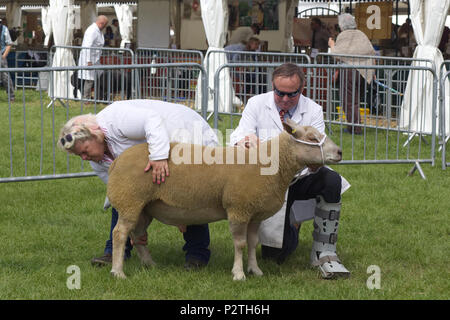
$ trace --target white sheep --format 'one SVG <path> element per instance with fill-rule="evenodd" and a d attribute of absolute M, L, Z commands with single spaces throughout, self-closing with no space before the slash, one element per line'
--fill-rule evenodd
<path fill-rule="evenodd" d="M 144 144 L 134 146 L 122 153 L 110 167 L 107 194 L 111 203 L 119 211 L 119 220 L 113 232 L 113 256 L 111 273 L 116 277 L 125 278 L 123 268 L 124 246 L 129 234 L 133 240 L 144 235 L 153 218 L 170 225 L 184 225 L 201 224 L 228 219 L 234 243 L 235 254 L 232 272 L 234 280 L 244 280 L 242 253 L 246 243 L 248 247 L 248 272 L 258 275 L 263 274 L 258 266 L 256 258 L 256 247 L 258 243 L 258 229 L 261 221 L 273 215 L 282 207 L 286 190 L 295 174 L 306 165 L 338 163 L 342 158 L 341 150 L 327 137 L 320 134 L 314 127 L 302 127 L 289 120 L 284 125 L 285 131 L 274 139 L 261 143 L 258 148 L 226 147 L 205 147 L 193 145 L 172 144 L 169 160 L 170 174 L 165 183 L 158 185 L 152 182 L 151 172 L 144 173 L 144 169 L 148 159 L 148 147 Z M 134 240 L 139 257 L 144 265 L 154 265 L 153 261 L 147 247 Z M 194 161 L 195 148 L 198 148 L 211 159 L 223 159 L 222 163 L 205 164 Z M 256 161 L 251 160 L 258 150 L 270 150 L 271 163 L 259 155 Z M 273 174 L 261 174 L 270 167 L 277 167 Z M 192 160 L 192 164 L 180 163 L 180 158 Z M 242 165 L 242 155 L 246 157 Z"/>

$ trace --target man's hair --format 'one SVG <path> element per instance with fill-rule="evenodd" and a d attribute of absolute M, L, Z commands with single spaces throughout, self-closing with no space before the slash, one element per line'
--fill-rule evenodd
<path fill-rule="evenodd" d="M 301 68 L 295 64 L 291 63 L 286 63 L 281 65 L 275 69 L 272 75 L 272 79 L 274 79 L 278 77 L 286 77 L 288 78 L 293 76 L 296 75 L 300 78 L 300 84 L 302 87 L 305 83 L 305 75 Z"/>
<path fill-rule="evenodd" d="M 247 42 L 248 43 L 252 42 L 259 43 L 260 43 L 260 42 L 259 38 L 255 37 L 250 37 Z"/>
<path fill-rule="evenodd" d="M 322 26 L 322 22 L 319 18 L 315 17 L 313 17 L 311 21 L 315 23 L 320 26 Z"/>

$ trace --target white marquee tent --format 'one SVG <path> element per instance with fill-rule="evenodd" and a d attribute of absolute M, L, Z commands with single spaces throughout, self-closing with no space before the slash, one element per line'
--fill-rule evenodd
<path fill-rule="evenodd" d="M 429 1 L 423 0 L 410 0 L 411 15 L 411 19 L 417 44 L 413 58 L 432 60 L 436 74 L 439 78 L 439 69 L 443 61 L 443 57 L 438 47 L 441 38 L 450 4 L 450 0 Z M 423 73 L 419 71 L 412 71 L 409 76 L 404 98 L 400 120 L 401 126 L 416 133 L 431 133 L 434 126 L 439 129 L 435 132 L 440 132 L 439 124 L 437 122 L 437 115 L 433 118 L 432 106 L 433 100 L 433 73 L 427 72 L 426 79 L 423 79 Z M 447 79 L 446 84 L 446 106 L 449 107 L 449 100 L 450 92 Z M 425 63 L 417 62 L 414 66 L 425 66 Z M 449 128 L 447 128 L 446 136 L 450 132 Z M 444 67 L 443 71 L 444 75 L 446 71 Z M 446 115 L 450 114 L 447 109 Z M 426 85 L 422 86 L 425 81 Z"/>

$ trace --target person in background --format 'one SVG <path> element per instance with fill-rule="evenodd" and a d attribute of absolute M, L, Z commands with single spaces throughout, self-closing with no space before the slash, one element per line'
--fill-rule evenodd
<path fill-rule="evenodd" d="M 225 51 L 250 51 L 252 52 L 259 51 L 260 41 L 257 37 L 250 37 L 245 45 L 242 43 L 232 44 L 225 47 L 224 48 Z M 241 53 L 227 53 L 227 57 L 229 62 L 245 62 L 246 58 L 245 60 L 241 55 Z"/>
<path fill-rule="evenodd" d="M 100 65 L 101 49 L 92 49 L 95 48 L 100 48 L 104 46 L 105 40 L 102 31 L 106 26 L 108 22 L 108 17 L 101 15 L 97 17 L 96 21 L 87 28 L 84 35 L 82 45 L 83 48 L 80 53 L 78 64 L 80 66 L 85 66 Z M 90 99 L 92 88 L 93 88 L 95 79 L 101 72 L 96 72 L 96 70 L 80 70 L 78 73 L 78 78 L 83 80 L 81 90 L 83 99 Z"/>
<path fill-rule="evenodd" d="M 205 120 L 195 111 L 185 106 L 156 100 L 130 100 L 114 102 L 96 115 L 91 114 L 78 116 L 71 119 L 64 125 L 60 132 L 58 146 L 67 152 L 78 156 L 82 159 L 89 161 L 94 171 L 106 185 L 108 181 L 108 169 L 112 162 L 124 151 L 132 146 L 147 142 L 149 151 L 149 160 L 146 168 L 142 168 L 142 175 L 147 174 L 154 183 L 163 184 L 166 178 L 170 180 L 168 162 L 170 142 L 188 142 L 214 146 L 218 145 L 218 139 L 214 132 Z M 210 257 L 209 245 L 210 241 L 208 224 L 199 225 L 180 226 L 185 242 L 183 249 L 186 253 L 185 268 L 190 270 L 206 266 Z M 118 213 L 113 207 L 112 212 L 109 240 L 107 240 L 103 256 L 92 258 L 91 263 L 96 266 L 103 266 L 112 263 L 112 233 L 118 219 Z M 125 258 L 130 257 L 132 246 L 128 238 L 125 253 Z M 143 244 L 147 243 L 147 235 L 137 240 Z M 105 201 L 105 207 L 108 207 L 109 201 Z"/>
<path fill-rule="evenodd" d="M 105 42 L 104 46 L 106 47 L 110 47 L 114 45 L 114 35 L 111 26 L 106 26 L 104 36 Z"/>
<path fill-rule="evenodd" d="M 1 34 L 0 36 L 1 58 L 1 68 L 8 68 L 8 64 L 7 59 L 12 46 L 12 42 L 9 31 L 6 25 L 3 25 L 1 18 L 0 21 L 0 29 Z M 15 98 L 14 86 L 11 78 L 8 72 L 1 72 L 0 75 L 1 80 L 4 87 L 8 96 L 9 102 L 14 102 Z"/>
<path fill-rule="evenodd" d="M 241 43 L 245 45 L 250 38 L 259 35 L 260 31 L 260 27 L 258 24 L 254 23 L 249 27 L 247 26 L 242 26 L 237 28 L 233 31 L 229 41 L 228 40 L 228 45 L 238 44 Z"/>
<path fill-rule="evenodd" d="M 367 90 L 366 82 L 369 86 L 374 78 L 375 72 L 373 69 L 365 69 L 350 68 L 341 70 L 335 74 L 335 81 L 339 75 L 340 81 L 340 95 L 347 121 L 350 123 L 345 131 L 350 134 L 361 135 L 362 131 L 360 124 L 360 111 L 359 107 L 360 101 L 360 92 L 361 90 L 364 94 Z M 375 56 L 376 53 L 368 37 L 361 31 L 357 29 L 355 18 L 347 12 L 338 16 L 338 21 L 341 31 L 335 41 L 329 37 L 329 46 L 332 54 L 341 54 L 353 56 L 356 55 Z M 373 65 L 375 61 L 371 58 L 336 57 L 348 66 Z"/>
<path fill-rule="evenodd" d="M 246 44 L 241 43 L 229 45 L 224 48 L 225 51 L 241 51 L 234 53 L 227 52 L 227 58 L 230 63 L 254 63 L 258 61 L 256 54 L 246 54 L 242 52 L 243 51 L 254 52 L 259 51 L 260 44 L 260 40 L 255 37 L 251 37 Z M 246 101 L 248 97 L 255 94 L 260 93 L 264 90 L 263 73 L 258 71 L 259 68 L 251 67 L 245 67 L 245 75 L 241 82 L 245 86 L 245 90 L 244 94 L 242 98 Z"/>
<path fill-rule="evenodd" d="M 312 30 L 311 51 L 311 58 L 315 58 L 319 52 L 328 52 L 328 39 L 330 38 L 330 34 L 326 27 L 325 27 L 320 19 L 314 16 L 311 21 L 310 26 Z"/>
<path fill-rule="evenodd" d="M 311 265 L 319 269 L 323 278 L 349 277 L 350 273 L 343 265 L 336 254 L 336 244 L 341 208 L 341 194 L 350 187 L 349 183 L 336 172 L 326 166 L 309 166 L 300 172 L 291 183 L 287 193 L 287 202 L 283 209 L 270 218 L 262 222 L 259 232 L 263 258 L 275 260 L 279 264 L 283 263 L 289 255 L 293 253 L 298 245 L 299 230 L 302 222 L 310 219 L 314 219 L 313 243 L 310 256 Z M 283 130 L 282 122 L 288 118 L 300 125 L 314 127 L 323 134 L 325 130 L 322 107 L 310 99 L 301 95 L 306 83 L 304 74 L 301 68 L 295 64 L 285 63 L 274 70 L 272 77 L 272 83 L 273 91 L 257 95 L 249 99 L 238 126 L 230 137 L 230 145 L 251 148 L 280 134 Z M 302 210 L 291 210 L 294 205 Z"/>
<path fill-rule="evenodd" d="M 111 43 L 111 46 L 118 47 L 120 47 L 121 41 L 122 40 L 120 32 L 119 23 L 117 19 L 113 19 L 112 22 L 113 35 L 114 39 L 113 43 Z"/>

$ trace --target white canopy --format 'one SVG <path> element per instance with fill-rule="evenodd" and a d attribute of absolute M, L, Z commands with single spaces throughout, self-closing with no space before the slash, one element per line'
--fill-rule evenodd
<path fill-rule="evenodd" d="M 413 57 L 414 58 L 431 60 L 434 64 L 436 73 L 439 77 L 439 69 L 443 61 L 443 57 L 438 47 L 445 24 L 450 2 L 450 0 L 429 1 L 421 0 L 410 0 L 411 15 L 411 19 L 417 44 Z M 432 132 L 433 120 L 437 126 L 437 118 L 433 119 L 432 107 L 433 97 L 433 75 L 429 72 L 424 73 L 424 71 L 417 70 L 410 72 L 401 111 L 400 120 L 400 127 L 416 133 L 425 133 L 429 134 Z M 430 66 L 422 62 L 415 62 L 412 66 Z M 446 83 L 446 102 L 449 99 L 448 80 Z M 444 104 L 448 107 L 448 103 Z M 440 127 L 436 127 L 438 131 Z"/>
<path fill-rule="evenodd" d="M 282 48 L 282 52 L 294 52 L 294 42 L 292 34 L 293 22 L 292 16 L 293 17 L 295 12 L 295 8 L 299 5 L 297 0 L 286 0 L 286 11 L 285 26 L 283 44 Z"/>
<path fill-rule="evenodd" d="M 80 25 L 81 29 L 84 33 L 89 26 L 96 21 L 97 15 L 97 8 L 96 1 L 94 0 L 88 0 L 80 3 Z"/>
<path fill-rule="evenodd" d="M 48 6 L 46 7 L 41 8 L 41 19 L 43 31 L 45 35 L 44 46 L 48 47 L 49 40 L 52 33 L 52 25 L 50 7 Z"/>
<path fill-rule="evenodd" d="M 54 41 L 56 46 L 68 46 L 72 44 L 73 36 L 73 31 L 75 23 L 75 13 L 73 5 L 73 0 L 50 0 L 50 5 L 49 12 L 51 16 L 51 21 Z M 53 96 L 58 97 L 62 97 L 73 98 L 73 91 L 70 82 L 70 77 L 73 72 L 53 72 Z M 75 66 L 74 58 L 71 49 L 61 48 L 57 48 L 54 55 L 52 65 L 54 67 Z M 51 90 L 49 90 L 49 94 L 51 94 Z"/>
<path fill-rule="evenodd" d="M 118 4 L 114 5 L 117 18 L 119 23 L 119 27 L 121 38 L 121 43 L 119 47 L 124 48 L 127 43 L 131 43 L 132 34 L 132 30 L 133 14 L 130 5 L 124 4 L 116 5 Z"/>
<path fill-rule="evenodd" d="M 6 7 L 6 16 L 8 24 L 8 28 L 11 30 L 13 28 L 20 28 L 21 26 L 22 11 L 21 8 L 20 3 L 11 1 Z M 17 44 L 17 40 L 16 38 L 15 44 Z"/>
<path fill-rule="evenodd" d="M 220 65 L 227 63 L 226 54 L 211 54 L 207 61 L 208 52 L 218 50 L 222 51 L 226 41 L 227 28 L 228 24 L 228 3 L 226 0 L 216 1 L 201 0 L 201 14 L 207 40 L 209 46 L 207 51 L 204 65 L 206 66 L 208 74 L 208 111 L 214 111 L 214 89 L 214 76 Z M 225 69 L 220 74 L 219 100 L 219 112 L 231 112 L 234 95 L 231 84 L 229 70 Z M 202 98 L 202 94 L 200 90 L 201 86 L 201 80 L 199 76 L 197 88 L 196 101 L 196 108 L 200 109 Z"/>

